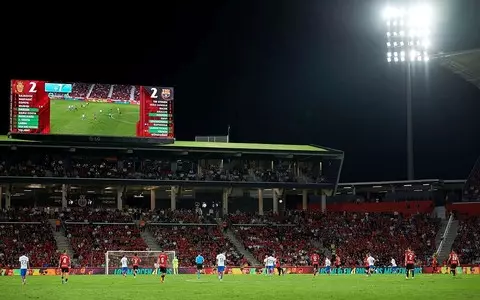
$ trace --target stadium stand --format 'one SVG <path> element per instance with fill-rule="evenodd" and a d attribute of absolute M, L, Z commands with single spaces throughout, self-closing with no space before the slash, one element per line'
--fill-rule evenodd
<path fill-rule="evenodd" d="M 300 266 L 308 264 L 309 255 L 316 249 L 311 242 L 311 235 L 308 229 L 293 225 L 289 226 L 275 225 L 267 226 L 239 225 L 234 227 L 234 230 L 246 249 L 252 253 L 258 261 L 263 261 L 265 255 L 269 255 L 273 254 L 287 264 Z"/>
<path fill-rule="evenodd" d="M 296 224 L 300 223 L 299 219 L 301 215 L 304 215 L 304 212 L 294 213 L 288 212 L 283 216 L 269 212 L 267 212 L 263 215 L 259 215 L 256 213 L 241 213 L 229 214 L 226 220 L 231 224 L 253 225 L 258 224 L 268 225 L 291 224 Z"/>
<path fill-rule="evenodd" d="M 288 212 L 286 218 L 272 215 L 251 217 L 247 214 L 229 215 L 229 221 L 234 224 L 242 224 L 234 227 L 237 234 L 247 249 L 260 261 L 264 255 L 274 252 L 278 256 L 284 258 L 286 262 L 296 265 L 308 265 L 308 255 L 317 248 L 314 241 L 319 241 L 325 249 L 334 250 L 344 259 L 344 264 L 350 266 L 361 265 L 365 254 L 369 252 L 374 253 L 380 264 L 388 265 L 391 257 L 403 258 L 403 251 L 408 247 L 412 247 L 421 261 L 426 262 L 435 250 L 435 236 L 439 228 L 439 221 L 430 217 L 426 214 L 421 214 L 408 217 L 404 217 L 399 214 L 322 213 L 314 212 Z M 282 226 L 281 224 L 291 224 L 292 226 Z"/>
<path fill-rule="evenodd" d="M 25 209 L 18 209 L 0 210 L 0 267 L 16 267 L 18 264 L 18 257 L 25 254 L 30 258 L 30 262 L 32 266 L 46 267 L 47 266 L 55 266 L 58 262 L 58 257 L 57 248 L 51 227 L 46 220 L 47 214 L 44 210 L 23 208 Z"/>
<path fill-rule="evenodd" d="M 0 222 L 43 222 L 48 219 L 49 213 L 45 210 L 37 208 L 12 208 L 8 209 L 0 209 Z"/>
<path fill-rule="evenodd" d="M 111 98 L 117 100 L 130 100 L 130 97 L 132 86 L 128 85 L 114 85 L 112 94 Z"/>
<path fill-rule="evenodd" d="M 140 99 L 140 86 L 135 86 L 134 96 L 134 100 L 137 101 L 141 100 Z"/>
<path fill-rule="evenodd" d="M 107 99 L 108 97 L 111 85 L 105 84 L 95 84 L 93 89 L 89 97 L 89 98 L 94 99 Z"/>
<path fill-rule="evenodd" d="M 331 213 L 296 211 L 286 211 L 283 217 L 269 212 L 264 216 L 246 213 L 228 215 L 227 220 L 246 250 L 251 252 L 257 260 L 262 261 L 265 255 L 273 253 L 286 264 L 300 266 L 309 264 L 309 256 L 314 251 L 323 250 L 322 255 L 329 255 L 336 252 L 342 259 L 344 266 L 361 266 L 364 255 L 368 252 L 374 253 L 380 265 L 387 265 L 391 257 L 395 257 L 400 262 L 406 248 L 411 247 L 415 250 L 420 261 L 427 264 L 435 248 L 435 237 L 440 223 L 426 214 L 419 214 L 409 217 L 403 217 L 399 214 Z M 55 264 L 58 257 L 51 227 L 46 220 L 58 216 L 63 222 L 65 233 L 74 252 L 74 262 L 80 266 L 103 267 L 105 263 L 104 252 L 110 250 L 143 251 L 149 248 L 140 235 L 140 229 L 134 222 L 137 210 L 120 210 L 93 208 L 67 208 L 57 213 L 36 209 L 3 210 L 0 215 L 3 222 L 37 222 L 36 224 L 8 223 L 0 223 L 1 240 L 0 247 L 1 251 L 0 260 L 3 266 L 16 262 L 6 260 L 5 257 L 16 257 L 25 245 L 33 263 L 40 266 Z M 214 256 L 222 250 L 227 251 L 229 263 L 235 265 L 245 264 L 245 259 L 226 237 L 219 226 L 191 210 L 141 212 L 141 219 L 147 221 L 149 230 L 161 248 L 177 251 L 181 266 L 192 266 L 196 255 L 200 252 L 206 257 L 209 266 L 214 264 Z M 468 220 L 463 226 L 456 245 L 466 260 L 476 260 L 474 253 L 478 253 L 480 234 L 476 234 L 473 240 L 466 237 L 478 224 L 479 218 Z"/>
<path fill-rule="evenodd" d="M 226 251 L 229 263 L 233 265 L 238 265 L 245 262 L 242 256 L 228 240 L 227 240 L 214 220 L 210 220 L 192 210 L 184 210 L 180 209 L 175 211 L 167 210 L 161 210 L 150 212 L 146 212 L 142 214 L 142 219 L 149 223 L 148 229 L 152 234 L 161 249 L 168 249 L 176 252 L 181 266 L 190 266 L 194 265 L 195 258 L 201 251 L 206 260 L 206 265 L 211 266 L 215 265 L 215 255 L 221 251 Z"/>
<path fill-rule="evenodd" d="M 65 222 L 67 236 L 75 253 L 73 257 L 81 266 L 102 267 L 105 265 L 105 252 L 118 250 L 131 251 L 143 251 L 148 250 L 148 247 L 140 235 L 140 231 L 133 223 L 129 224 L 118 224 L 100 223 L 84 224 Z M 89 216 L 87 214 L 83 216 L 88 219 Z"/>
<path fill-rule="evenodd" d="M 72 92 L 70 94 L 71 97 L 74 98 L 86 98 L 90 89 L 91 85 L 92 84 L 79 83 L 75 83 L 72 88 Z"/>
<path fill-rule="evenodd" d="M 114 209 L 85 208 L 68 208 L 59 214 L 59 218 L 66 222 L 83 222 L 87 223 L 91 222 L 102 223 L 130 223 L 134 222 L 132 214 L 126 211 L 122 211 Z"/>
<path fill-rule="evenodd" d="M 439 229 L 439 221 L 431 216 L 435 206 L 431 191 L 445 183 L 416 183 L 407 191 L 403 182 L 398 184 L 406 190 L 389 188 L 379 200 L 374 192 L 367 193 L 370 197 L 358 199 L 363 187 L 345 186 L 337 191 L 336 196 L 315 195 L 306 183 L 336 182 L 338 176 L 325 172 L 329 163 L 324 164 L 321 171 L 316 162 L 299 162 L 284 160 L 268 153 L 261 159 L 245 156 L 205 159 L 206 155 L 179 155 L 164 149 L 133 152 L 96 149 L 47 148 L 41 149 L 16 146 L 15 151 L 9 144 L 0 158 L 0 175 L 10 183 L 3 186 L 7 206 L 54 204 L 57 208 L 50 211 L 40 210 L 5 210 L 0 216 L 3 222 L 50 222 L 50 226 L 25 227 L 25 232 L 50 232 L 43 235 L 50 241 L 56 217 L 62 220 L 62 230 L 74 253 L 74 263 L 81 266 L 104 267 L 106 250 L 145 251 L 152 245 L 161 249 L 177 251 L 181 266 L 192 266 L 195 257 L 200 251 L 206 257 L 208 266 L 214 265 L 214 256 L 223 249 L 227 252 L 229 264 L 239 265 L 245 263 L 244 255 L 262 262 L 265 255 L 273 253 L 286 264 L 301 266 L 310 265 L 309 256 L 318 249 L 323 257 L 335 253 L 340 256 L 345 266 L 362 266 L 365 253 L 370 252 L 378 259 L 379 265 L 387 265 L 393 256 L 402 264 L 403 252 L 407 247 L 412 247 L 421 261 L 425 264 L 435 251 L 435 237 Z M 57 258 L 54 245 L 43 252 L 46 256 L 32 254 L 38 264 L 49 264 Z M 221 215 L 223 202 L 231 203 L 230 211 L 240 211 L 226 216 L 223 224 L 220 219 L 213 220 L 212 215 Z M 145 187 L 144 181 L 177 180 L 182 182 L 169 184 L 168 188 L 154 182 Z M 264 189 L 262 196 L 262 214 L 247 212 L 260 210 L 260 189 Z M 80 202 L 79 196 L 93 197 L 92 203 Z M 247 183 L 244 188 L 231 188 L 232 183 Z M 282 206 L 270 200 L 276 196 L 284 200 Z M 191 181 L 201 181 L 198 187 L 190 187 Z M 198 211 L 202 209 L 214 211 L 206 215 Z M 262 182 L 270 183 L 271 188 L 267 191 Z M 250 210 L 240 212 L 247 203 Z M 10 227 L 8 237 L 16 230 Z M 320 212 L 324 206 L 328 208 L 325 213 Z M 217 185 L 212 193 L 209 188 Z M 304 207 L 307 211 L 294 210 Z"/>
<path fill-rule="evenodd" d="M 119 178 L 142 179 L 177 180 L 239 181 L 244 182 L 316 182 L 325 180 L 311 173 L 311 178 L 302 173 L 297 176 L 282 163 L 272 169 L 258 169 L 248 166 L 248 162 L 238 161 L 230 167 L 211 164 L 199 170 L 197 162 L 186 160 L 174 160 L 127 159 L 123 160 L 115 157 L 104 158 L 86 157 L 64 153 L 56 155 L 44 155 L 40 154 L 29 156 L 27 160 L 21 155 L 11 158 L 4 158 L 0 163 L 0 174 L 4 176 L 64 177 L 83 178 Z M 246 165 L 239 169 L 239 164 Z"/>
<path fill-rule="evenodd" d="M 191 223 L 200 224 L 205 223 L 203 218 L 197 214 L 192 210 L 179 209 L 174 211 L 169 210 L 165 210 L 151 211 L 142 213 L 142 219 L 149 222 L 154 223 L 178 223 L 176 224 Z"/>
<path fill-rule="evenodd" d="M 237 252 L 235 248 L 225 237 L 217 225 L 185 224 L 173 224 L 170 226 L 159 226 L 151 225 L 149 229 L 162 249 L 168 249 L 175 250 L 179 258 L 180 266 L 194 266 L 195 258 L 200 252 L 206 259 L 205 266 L 215 266 L 215 256 L 222 251 L 226 251 L 227 255 L 227 259 L 231 265 L 240 265 L 243 257 Z"/>
<path fill-rule="evenodd" d="M 473 168 L 466 182 L 464 189 L 464 193 L 463 197 L 464 201 L 480 201 L 480 158 L 479 158 Z"/>
<path fill-rule="evenodd" d="M 460 216 L 461 221 L 459 227 L 457 236 L 452 249 L 456 250 L 460 257 L 462 264 L 467 264 L 480 263 L 480 217 L 476 216 L 466 217 L 464 218 Z"/>
<path fill-rule="evenodd" d="M 335 245 L 337 254 L 343 259 L 346 265 L 360 264 L 366 253 L 374 253 L 380 264 L 387 265 L 392 257 L 396 258 L 402 262 L 404 250 L 410 246 L 415 252 L 420 263 L 426 263 L 435 251 L 435 237 L 439 228 L 439 221 L 426 214 L 420 214 L 405 218 L 400 215 L 390 214 L 347 214 L 331 213 L 314 221 L 311 226 L 318 230 L 317 235 L 322 237 L 324 246 Z"/>

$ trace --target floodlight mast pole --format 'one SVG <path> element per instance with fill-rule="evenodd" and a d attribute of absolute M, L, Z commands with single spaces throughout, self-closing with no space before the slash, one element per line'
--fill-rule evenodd
<path fill-rule="evenodd" d="M 406 9 L 400 9 L 391 7 L 384 10 L 384 18 L 387 22 L 388 30 L 386 35 L 387 39 L 387 61 L 390 63 L 406 63 L 405 93 L 406 101 L 406 128 L 407 180 L 415 180 L 414 167 L 414 151 L 413 128 L 412 82 L 412 72 L 414 61 L 425 62 L 429 60 L 427 49 L 430 43 L 428 39 L 431 13 L 430 8 L 424 4 L 420 4 Z M 408 41 L 403 40 L 406 34 L 409 39 Z M 408 34 L 403 30 L 409 29 Z M 406 22 L 408 22 L 407 27 L 404 27 Z M 390 32 L 391 29 L 395 31 Z"/>
<path fill-rule="evenodd" d="M 412 81 L 411 74 L 412 64 L 410 60 L 407 60 L 406 81 L 406 105 L 407 113 L 406 111 L 407 119 L 407 174 L 408 180 L 414 180 L 414 157 L 413 134 L 413 122 L 412 87 Z"/>

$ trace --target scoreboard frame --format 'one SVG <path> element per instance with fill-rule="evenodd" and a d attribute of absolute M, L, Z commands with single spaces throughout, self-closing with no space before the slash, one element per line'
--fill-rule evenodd
<path fill-rule="evenodd" d="M 17 79 L 12 79 L 10 83 L 9 136 L 18 139 L 42 141 L 68 141 L 80 143 L 147 143 L 166 144 L 174 142 L 174 120 L 173 116 L 174 98 L 174 87 L 120 85 L 97 83 L 84 84 L 79 82 L 71 83 L 57 83 L 49 81 Z M 88 118 L 88 123 L 79 122 L 79 127 L 90 123 L 76 133 L 74 128 L 71 132 L 51 130 L 51 106 L 52 100 L 62 102 L 62 108 L 67 106 L 68 100 L 68 108 L 77 111 L 81 107 L 80 112 L 73 116 L 84 119 Z M 88 126 L 102 117 L 113 125 L 119 122 L 128 127 L 129 134 L 124 135 L 119 126 L 116 134 L 109 135 L 104 132 Z M 118 121 L 113 119 L 123 117 L 119 108 L 117 116 L 112 113 L 113 107 L 118 107 L 117 103 L 130 105 L 130 120 Z M 88 110 L 81 111 L 81 109 L 89 107 L 90 103 L 102 103 L 99 105 L 116 105 L 107 109 L 96 111 Z M 97 94 L 91 95 L 96 85 L 103 85 L 109 87 L 108 93 L 104 88 L 102 96 Z M 83 85 L 83 91 L 87 85 L 88 93 L 81 93 L 73 91 L 76 84 Z M 119 89 L 123 88 L 123 93 L 113 93 L 115 88 Z M 57 129 L 64 124 L 57 121 L 56 125 Z M 138 110 L 132 106 L 139 106 Z M 134 117 L 138 111 L 138 118 Z M 59 113 L 64 114 L 63 110 Z"/>

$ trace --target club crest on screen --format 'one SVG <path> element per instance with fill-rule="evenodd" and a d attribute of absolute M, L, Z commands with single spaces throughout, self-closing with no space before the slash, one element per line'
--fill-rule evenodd
<path fill-rule="evenodd" d="M 161 95 L 162 99 L 166 100 L 170 100 L 172 96 L 171 89 L 167 88 L 162 88 Z"/>
<path fill-rule="evenodd" d="M 85 207 L 87 204 L 87 200 L 85 195 L 80 195 L 79 199 L 78 200 L 78 205 L 81 207 Z"/>
<path fill-rule="evenodd" d="M 23 93 L 25 85 L 24 87 L 24 85 L 23 81 L 17 81 L 15 87 L 15 89 L 16 93 L 20 93 L 19 94 Z"/>

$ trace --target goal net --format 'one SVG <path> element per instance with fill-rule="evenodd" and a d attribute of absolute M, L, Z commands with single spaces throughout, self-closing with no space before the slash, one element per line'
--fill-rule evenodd
<path fill-rule="evenodd" d="M 146 274 L 151 274 L 157 262 L 158 257 L 160 253 L 164 253 L 168 255 L 168 263 L 170 267 L 175 256 L 175 251 L 107 251 L 105 254 L 105 274 L 108 275 L 121 274 L 121 258 L 125 255 L 128 260 L 129 273 L 132 272 L 133 263 L 132 258 L 136 255 L 141 261 L 139 265 L 139 274 L 145 273 L 141 270 L 149 270 Z"/>

